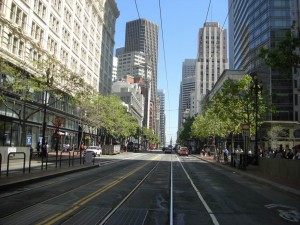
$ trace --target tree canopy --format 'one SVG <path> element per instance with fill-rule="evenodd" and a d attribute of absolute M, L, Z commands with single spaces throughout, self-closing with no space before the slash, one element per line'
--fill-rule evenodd
<path fill-rule="evenodd" d="M 240 124 L 245 123 L 250 124 L 250 131 L 253 135 L 255 131 L 255 114 L 257 108 L 258 112 L 258 126 L 260 126 L 264 116 L 269 108 L 259 92 L 257 98 L 258 101 L 256 106 L 255 99 L 255 94 L 253 88 L 253 83 L 252 79 L 248 74 L 246 76 L 238 80 L 227 79 L 219 92 L 215 94 L 205 107 L 205 113 L 202 115 L 198 115 L 192 125 L 191 134 L 199 139 L 211 137 L 214 139 L 216 136 L 223 138 L 227 136 L 231 133 L 240 133 L 241 129 Z"/>

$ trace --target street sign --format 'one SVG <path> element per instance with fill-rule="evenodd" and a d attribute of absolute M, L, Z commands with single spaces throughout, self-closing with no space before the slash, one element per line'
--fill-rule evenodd
<path fill-rule="evenodd" d="M 248 130 L 242 130 L 242 136 L 245 137 L 249 137 L 250 133 L 250 131 Z"/>
<path fill-rule="evenodd" d="M 249 130 L 250 129 L 250 125 L 248 124 L 241 124 L 242 131 L 243 130 Z"/>

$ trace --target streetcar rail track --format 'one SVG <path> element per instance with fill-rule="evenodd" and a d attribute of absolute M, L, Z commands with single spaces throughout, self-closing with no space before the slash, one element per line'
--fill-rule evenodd
<path fill-rule="evenodd" d="M 134 193 L 145 181 L 153 172 L 157 167 L 158 165 L 161 161 L 159 161 L 146 175 L 133 189 L 133 190 L 128 193 L 122 200 L 123 201 L 120 201 L 118 205 L 109 212 L 99 223 L 99 225 L 102 225 L 106 223 L 112 216 L 121 206 L 122 205 L 131 197 Z"/>
<path fill-rule="evenodd" d="M 149 164 L 155 162 L 150 161 L 146 164 L 141 161 L 143 164 L 136 169 L 131 172 L 121 176 L 109 184 L 101 188 L 96 191 L 92 192 L 79 200 L 75 202 L 62 212 L 57 211 L 53 210 L 52 216 L 38 219 L 38 224 L 62 224 L 67 223 L 72 219 L 76 218 L 77 214 L 79 214 L 87 207 L 85 207 L 88 202 L 94 199 L 99 195 L 103 193 L 116 185 L 125 179 L 128 178 L 142 168 Z M 160 160 L 153 165 L 145 171 L 147 174 L 142 176 L 144 177 L 140 180 L 126 196 L 120 200 L 118 204 L 112 208 L 103 210 L 105 213 L 101 216 L 96 224 L 105 224 L 109 219 L 113 217 L 116 212 L 120 209 L 122 205 L 130 199 L 134 194 L 146 181 L 155 170 L 158 166 L 162 159 L 161 157 Z M 52 201 L 64 195 L 93 184 L 101 180 L 105 179 L 105 177 L 112 176 L 112 172 L 110 175 L 105 176 L 92 181 L 83 185 L 81 185 L 67 192 L 62 193 L 46 200 L 33 204 L 27 207 L 5 216 L 0 219 L 0 223 L 7 218 L 12 217 L 18 217 L 20 214 L 32 211 L 34 211 L 42 205 L 44 204 L 46 205 Z M 31 190 L 23 190 L 26 192 Z M 41 186 L 38 188 L 42 188 Z M 137 165 L 134 166 L 137 167 Z"/>

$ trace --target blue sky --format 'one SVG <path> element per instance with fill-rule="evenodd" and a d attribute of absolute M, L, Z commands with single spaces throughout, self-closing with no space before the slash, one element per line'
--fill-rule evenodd
<path fill-rule="evenodd" d="M 228 20 L 227 16 L 228 10 L 228 0 L 160 0 L 162 21 L 162 25 L 160 18 L 159 0 L 116 0 L 120 15 L 116 23 L 115 48 L 121 47 L 125 45 L 125 34 L 126 22 L 138 19 L 138 17 L 147 19 L 155 23 L 160 26 L 159 37 L 159 53 L 158 76 L 158 89 L 164 89 L 166 96 L 166 133 L 167 145 L 172 137 L 173 145 L 176 141 L 178 126 L 178 117 L 179 97 L 180 85 L 182 74 L 182 64 L 185 59 L 194 59 L 197 55 L 197 41 L 199 29 L 203 27 L 205 21 L 210 22 L 219 22 L 220 26 L 226 29 L 228 28 Z M 137 12 L 138 7 L 139 17 Z M 208 13 L 209 4 L 210 8 Z"/>

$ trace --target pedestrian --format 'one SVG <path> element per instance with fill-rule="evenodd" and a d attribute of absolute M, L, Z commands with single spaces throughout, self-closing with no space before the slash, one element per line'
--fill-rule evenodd
<path fill-rule="evenodd" d="M 225 148 L 223 152 L 224 156 L 224 162 L 228 162 L 228 156 L 229 152 L 227 148 Z"/>
<path fill-rule="evenodd" d="M 46 157 L 48 152 L 48 144 L 46 141 L 45 143 L 42 147 L 42 157 Z"/>
<path fill-rule="evenodd" d="M 40 153 L 41 147 L 40 140 L 37 144 L 37 156 L 40 157 Z"/>
<path fill-rule="evenodd" d="M 83 143 L 82 143 L 80 147 L 80 150 L 83 151 L 85 150 L 85 147 Z"/>

